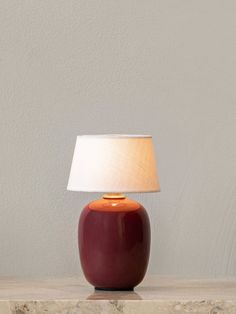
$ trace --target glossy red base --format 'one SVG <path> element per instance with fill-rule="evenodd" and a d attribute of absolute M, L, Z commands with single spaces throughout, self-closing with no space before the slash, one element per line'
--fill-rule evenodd
<path fill-rule="evenodd" d="M 98 289 L 109 290 L 131 290 L 141 282 L 146 272 L 149 258 L 150 246 L 150 225 L 147 213 L 143 206 L 136 202 L 125 198 L 121 199 L 103 199 L 92 202 L 85 207 L 82 212 L 79 221 L 78 240 L 81 264 L 85 276 L 88 281 Z"/>

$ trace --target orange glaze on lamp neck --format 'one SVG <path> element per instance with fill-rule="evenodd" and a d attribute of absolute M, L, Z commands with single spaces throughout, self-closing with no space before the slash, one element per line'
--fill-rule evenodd
<path fill-rule="evenodd" d="M 105 194 L 102 199 L 97 200 L 93 201 L 88 204 L 89 208 L 89 209 L 97 211 L 110 211 L 115 212 L 126 211 L 124 212 L 137 210 L 141 208 L 141 205 L 137 202 L 133 200 L 127 198 L 122 194 L 115 193 L 111 194 Z"/>

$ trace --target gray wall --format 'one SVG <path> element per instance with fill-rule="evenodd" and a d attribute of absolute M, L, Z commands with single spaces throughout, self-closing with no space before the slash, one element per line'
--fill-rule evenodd
<path fill-rule="evenodd" d="M 149 133 L 153 135 L 157 154 L 162 192 L 157 194 L 131 195 L 148 209 L 152 225 L 152 253 L 148 273 L 193 276 L 206 275 L 212 277 L 224 275 L 236 275 L 236 240 L 235 175 L 236 95 L 235 86 L 236 76 L 235 1 L 188 1 L 115 1 L 111 0 L 95 1 L 16 1 L 0 0 L 0 38 L 1 42 L 0 59 L 0 139 L 1 143 L 0 182 L 0 275 L 57 275 L 80 273 L 76 236 L 77 222 L 82 206 L 101 195 L 66 192 L 66 188 L 75 141 L 77 134 L 122 133 Z"/>

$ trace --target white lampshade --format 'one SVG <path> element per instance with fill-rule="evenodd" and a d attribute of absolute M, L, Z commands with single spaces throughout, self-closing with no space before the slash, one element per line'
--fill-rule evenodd
<path fill-rule="evenodd" d="M 102 192 L 156 192 L 160 190 L 152 140 L 152 137 L 148 135 L 85 135 L 77 137 L 67 190 L 75 191 Z"/>

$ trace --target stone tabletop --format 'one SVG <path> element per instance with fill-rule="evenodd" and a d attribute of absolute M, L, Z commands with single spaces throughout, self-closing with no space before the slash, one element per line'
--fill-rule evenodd
<path fill-rule="evenodd" d="M 147 278 L 136 288 L 134 292 L 114 292 L 96 291 L 82 278 L 73 277 L 59 278 L 21 279 L 6 278 L 0 278 L 0 314 L 43 314 L 47 313 L 58 314 L 122 314 L 136 314 L 143 313 L 147 314 L 202 313 L 215 314 L 219 313 L 230 314 L 236 314 L 236 278 L 218 279 L 187 279 L 175 278 L 153 277 Z"/>

